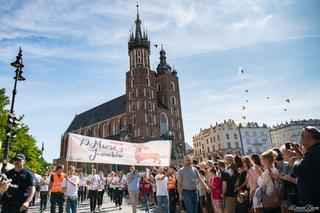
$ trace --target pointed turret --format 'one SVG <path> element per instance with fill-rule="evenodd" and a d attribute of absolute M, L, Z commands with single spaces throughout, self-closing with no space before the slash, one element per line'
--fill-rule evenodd
<path fill-rule="evenodd" d="M 161 45 L 160 55 L 159 60 L 160 58 L 160 62 L 157 67 L 157 73 L 159 74 L 166 73 L 170 73 L 172 69 L 170 65 L 168 63 L 167 65 L 166 57 L 166 53 L 164 49 L 163 50 L 163 45 Z"/>
<path fill-rule="evenodd" d="M 150 49 L 150 43 L 148 40 L 148 36 L 146 32 L 142 33 L 141 27 L 141 23 L 142 23 L 139 16 L 139 6 L 137 3 L 137 17 L 135 21 L 136 27 L 135 32 L 131 32 L 130 39 L 128 43 L 129 49 L 129 51 L 134 48 L 141 48 L 139 47 L 147 48 L 149 51 Z"/>

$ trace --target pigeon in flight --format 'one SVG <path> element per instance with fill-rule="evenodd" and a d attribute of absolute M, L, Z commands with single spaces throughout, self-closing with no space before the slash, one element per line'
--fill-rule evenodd
<path fill-rule="evenodd" d="M 241 117 L 245 120 L 246 120 L 246 116 Z"/>
<path fill-rule="evenodd" d="M 248 90 L 246 88 L 245 92 L 248 93 Z"/>
<path fill-rule="evenodd" d="M 242 68 L 241 73 L 242 74 L 244 74 L 244 70 Z"/>
<path fill-rule="evenodd" d="M 268 99 L 270 99 L 270 97 L 265 97 Z"/>
<path fill-rule="evenodd" d="M 245 101 L 248 102 L 248 100 Z"/>
<path fill-rule="evenodd" d="M 242 110 L 245 110 L 247 108 L 244 106 L 242 106 Z"/>
<path fill-rule="evenodd" d="M 284 111 L 287 111 L 286 107 L 285 109 L 284 107 Z"/>
<path fill-rule="evenodd" d="M 290 103 L 290 100 L 288 99 L 285 100 L 287 101 L 285 102 Z"/>
<path fill-rule="evenodd" d="M 154 44 L 155 48 L 157 48 L 159 46 L 156 44 Z"/>

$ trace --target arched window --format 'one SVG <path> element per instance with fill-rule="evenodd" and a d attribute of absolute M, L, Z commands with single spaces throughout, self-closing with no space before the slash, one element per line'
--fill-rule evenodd
<path fill-rule="evenodd" d="M 131 80 L 131 87 L 134 87 L 135 85 L 135 81 L 133 77 Z"/>
<path fill-rule="evenodd" d="M 116 131 L 117 125 L 116 127 L 116 123 L 115 121 L 112 125 L 112 135 L 116 135 Z"/>
<path fill-rule="evenodd" d="M 171 90 L 175 91 L 175 86 L 174 82 L 171 82 Z"/>
<path fill-rule="evenodd" d="M 157 86 L 157 91 L 160 91 L 161 89 L 161 84 L 158 83 Z"/>
<path fill-rule="evenodd" d="M 146 85 L 149 86 L 150 86 L 150 80 L 147 76 L 146 81 Z"/>
<path fill-rule="evenodd" d="M 152 116 L 153 115 L 149 114 L 148 119 L 149 124 L 152 125 L 153 123 L 152 119 L 153 121 L 152 117 Z"/>
<path fill-rule="evenodd" d="M 139 48 L 137 51 L 137 63 L 140 64 L 141 64 L 141 51 Z"/>
<path fill-rule="evenodd" d="M 132 103 L 132 112 L 136 111 L 135 110 L 135 103 Z"/>
<path fill-rule="evenodd" d="M 175 96 L 172 96 L 172 104 L 175 105 L 176 105 L 176 100 Z"/>
<path fill-rule="evenodd" d="M 160 116 L 160 133 L 161 135 L 165 134 L 168 130 L 168 119 L 166 115 L 167 114 L 162 113 Z"/>
<path fill-rule="evenodd" d="M 131 66 L 135 65 L 134 64 L 134 52 L 132 50 L 131 54 L 131 58 L 130 56 L 131 62 Z"/>
<path fill-rule="evenodd" d="M 148 110 L 151 111 L 152 111 L 152 106 L 151 102 L 148 102 Z"/>
<path fill-rule="evenodd" d="M 105 125 L 103 125 L 103 138 L 106 138 L 107 136 L 107 126 Z"/>
<path fill-rule="evenodd" d="M 134 115 L 132 118 L 132 125 L 135 126 L 136 124 L 136 117 Z"/>

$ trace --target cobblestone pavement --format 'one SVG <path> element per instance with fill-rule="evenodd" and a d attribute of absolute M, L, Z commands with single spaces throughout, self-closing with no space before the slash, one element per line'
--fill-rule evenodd
<path fill-rule="evenodd" d="M 124 197 L 122 209 L 120 211 L 118 207 L 116 207 L 114 203 L 110 201 L 110 198 L 106 195 L 105 194 L 103 201 L 103 203 L 101 211 L 96 210 L 95 212 L 99 213 L 99 212 L 103 213 L 110 212 L 116 213 L 117 212 L 129 213 L 132 212 L 131 206 L 130 205 L 130 201 L 128 196 Z M 77 212 L 78 213 L 90 213 L 90 210 L 89 199 L 83 202 L 84 203 L 78 205 Z M 30 208 L 28 212 L 31 213 L 40 213 L 39 207 L 40 208 L 39 204 L 40 200 L 38 198 L 36 201 L 36 205 L 31 207 Z M 138 207 L 137 212 L 140 213 L 145 212 L 145 208 L 141 205 L 138 205 Z M 50 202 L 48 202 L 47 210 L 43 211 L 45 213 L 49 213 L 50 211 Z M 153 209 L 149 212 L 153 212 Z M 58 212 L 58 211 L 59 210 L 55 211 Z"/>

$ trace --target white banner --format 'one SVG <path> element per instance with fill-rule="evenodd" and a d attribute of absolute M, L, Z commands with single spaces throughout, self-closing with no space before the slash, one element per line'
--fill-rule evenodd
<path fill-rule="evenodd" d="M 171 141 L 160 140 L 143 143 L 131 143 L 119 141 L 103 139 L 91 137 L 70 133 L 69 132 L 67 155 L 66 160 L 69 161 L 82 162 L 97 163 L 118 164 L 127 165 L 150 166 L 169 166 L 171 157 Z"/>

